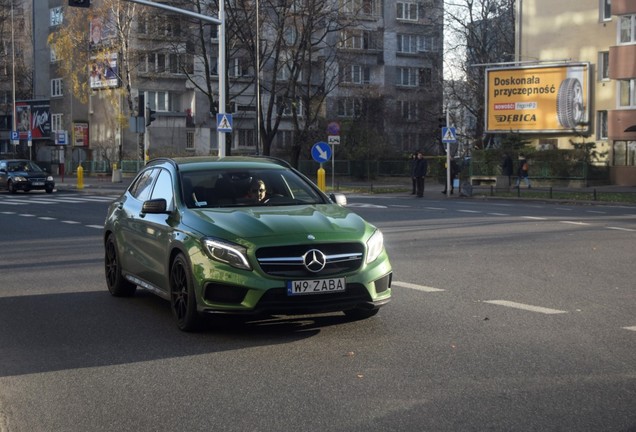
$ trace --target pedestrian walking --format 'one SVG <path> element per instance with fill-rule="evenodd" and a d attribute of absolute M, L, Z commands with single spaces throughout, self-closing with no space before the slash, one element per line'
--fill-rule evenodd
<path fill-rule="evenodd" d="M 411 194 L 414 195 L 416 194 L 416 179 L 415 174 L 414 174 L 417 161 L 417 152 L 415 152 L 411 154 L 410 167 L 410 171 L 412 183 L 412 190 Z"/>
<path fill-rule="evenodd" d="M 507 153 L 504 153 L 502 162 L 501 167 L 501 171 L 503 176 L 507 176 L 508 180 L 508 186 L 510 187 L 512 184 L 511 179 L 513 172 L 513 162 L 511 157 L 509 153 L 505 152 Z"/>
<path fill-rule="evenodd" d="M 428 164 L 422 152 L 418 151 L 417 153 L 415 165 L 413 172 L 416 182 L 416 193 L 418 198 L 422 198 L 424 191 L 425 177 L 427 173 Z"/>
<path fill-rule="evenodd" d="M 527 161 L 524 155 L 520 155 L 518 163 L 518 176 L 515 184 L 515 188 L 520 186 L 521 179 L 523 179 L 526 184 L 528 188 L 531 188 L 531 183 L 529 179 L 529 166 Z"/>

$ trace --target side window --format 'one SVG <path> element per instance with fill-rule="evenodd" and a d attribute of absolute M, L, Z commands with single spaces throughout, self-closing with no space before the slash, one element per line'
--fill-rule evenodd
<path fill-rule="evenodd" d="M 149 198 L 152 184 L 156 176 L 152 174 L 157 170 L 153 169 L 148 169 L 141 174 L 130 188 L 129 190 L 132 195 L 137 199 L 141 201 L 145 201 Z"/>
<path fill-rule="evenodd" d="M 156 180 L 151 197 L 151 199 L 165 199 L 167 204 L 167 209 L 170 210 L 174 207 L 172 206 L 173 200 L 173 190 L 172 177 L 168 171 L 164 169 L 160 169 Z"/>

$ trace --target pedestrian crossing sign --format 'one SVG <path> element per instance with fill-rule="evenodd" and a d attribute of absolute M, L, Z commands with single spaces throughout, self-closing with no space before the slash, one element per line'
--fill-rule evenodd
<path fill-rule="evenodd" d="M 442 130 L 442 143 L 455 143 L 456 141 L 456 129 L 453 127 L 443 127 Z"/>
<path fill-rule="evenodd" d="M 222 113 L 224 114 L 218 113 L 217 116 L 217 131 L 220 132 L 232 132 L 232 114 Z"/>

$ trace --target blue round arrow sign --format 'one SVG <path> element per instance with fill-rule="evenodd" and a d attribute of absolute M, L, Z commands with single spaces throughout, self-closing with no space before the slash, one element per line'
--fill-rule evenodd
<path fill-rule="evenodd" d="M 322 163 L 328 161 L 331 157 L 332 151 L 330 145 L 325 142 L 318 142 L 313 145 L 311 152 L 313 159 L 317 162 Z"/>

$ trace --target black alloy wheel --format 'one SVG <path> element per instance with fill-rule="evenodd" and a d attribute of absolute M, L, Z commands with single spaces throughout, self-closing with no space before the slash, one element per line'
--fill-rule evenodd
<path fill-rule="evenodd" d="M 183 254 L 179 254 L 175 258 L 172 264 L 170 274 L 170 295 L 171 307 L 176 320 L 178 328 L 183 331 L 193 331 L 198 329 L 200 325 L 200 317 L 197 308 L 196 297 L 194 291 L 191 273 L 189 267 L 189 263 Z"/>
<path fill-rule="evenodd" d="M 133 283 L 124 278 L 121 272 L 121 268 L 115 240 L 112 234 L 106 239 L 105 252 L 105 275 L 108 288 L 111 295 L 118 297 L 125 297 L 132 296 L 136 290 L 136 284 Z"/>

